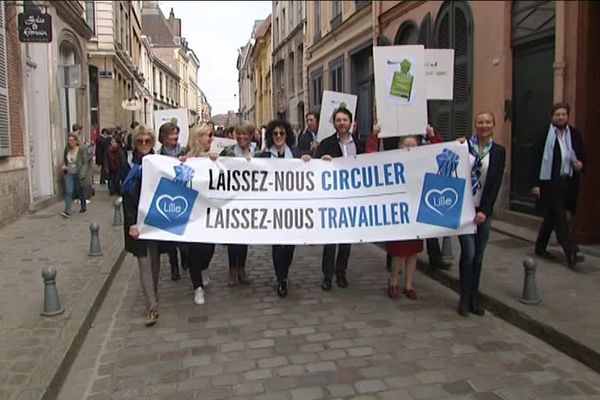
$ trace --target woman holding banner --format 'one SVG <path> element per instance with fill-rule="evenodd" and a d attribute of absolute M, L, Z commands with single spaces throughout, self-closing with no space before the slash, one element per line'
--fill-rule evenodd
<path fill-rule="evenodd" d="M 256 149 L 256 143 L 252 142 L 255 132 L 255 127 L 250 124 L 242 124 L 234 128 L 235 137 L 237 144 L 226 148 L 221 152 L 220 156 L 233 157 L 243 157 L 249 160 L 254 156 Z M 228 286 L 235 286 L 239 283 L 244 284 L 250 284 L 251 280 L 246 275 L 245 267 L 248 249 L 248 245 L 240 244 L 228 244 L 229 273 Z"/>
<path fill-rule="evenodd" d="M 312 160 L 309 155 L 301 155 L 298 149 L 294 145 L 296 140 L 295 135 L 289 123 L 282 120 L 274 120 L 267 125 L 265 135 L 266 149 L 257 157 L 272 158 L 282 158 L 286 159 L 299 158 L 306 162 Z M 288 290 L 288 273 L 293 257 L 295 245 L 272 245 L 272 254 L 273 262 L 278 284 L 277 287 L 277 295 L 282 298 L 287 296 Z"/>
<path fill-rule="evenodd" d="M 350 157 L 365 152 L 365 146 L 356 135 L 351 134 L 350 130 L 352 122 L 352 113 L 344 107 L 340 107 L 334 111 L 333 116 L 334 125 L 336 133 L 322 140 L 315 151 L 314 157 L 329 161 L 338 157 Z M 348 282 L 346 276 L 347 266 L 351 248 L 351 244 L 326 244 L 323 250 L 322 269 L 324 277 L 321 288 L 328 292 L 332 287 L 332 279 L 335 272 L 337 285 L 342 288 L 348 287 Z"/>
<path fill-rule="evenodd" d="M 467 316 L 469 312 L 481 316 L 486 313 L 480 303 L 479 292 L 478 292 L 484 252 L 489 236 L 494 205 L 501 185 L 505 164 L 505 148 L 493 141 L 493 129 L 495 125 L 495 116 L 490 112 L 482 112 L 477 115 L 475 121 L 475 133 L 468 141 L 470 157 L 472 164 L 472 175 L 471 179 L 475 212 L 476 233 L 459 236 L 461 250 L 460 261 L 460 298 L 458 313 L 463 316 Z"/>
<path fill-rule="evenodd" d="M 194 304 L 201 305 L 205 303 L 204 289 L 209 280 L 208 274 L 202 272 L 207 270 L 214 254 L 215 248 L 215 243 L 187 243 L 188 268 L 194 291 Z M 190 136 L 188 150 L 185 156 L 179 159 L 183 161 L 190 157 L 210 157 L 213 161 L 217 159 L 218 155 L 209 153 L 214 135 L 212 127 L 208 125 L 203 125 L 193 129 Z"/>
<path fill-rule="evenodd" d="M 140 128 L 133 136 L 134 149 L 133 154 L 133 165 L 127 174 L 121 189 L 123 200 L 124 224 L 125 249 L 137 258 L 139 269 L 139 275 L 147 306 L 148 313 L 145 325 L 150 326 L 156 324 L 159 315 L 157 310 L 158 302 L 157 292 L 160 261 L 158 250 L 158 241 L 139 240 L 139 232 L 136 225 L 137 221 L 138 209 L 142 183 L 142 158 L 149 154 L 152 154 L 155 141 L 154 135 L 151 131 Z"/>
<path fill-rule="evenodd" d="M 387 253 L 391 258 L 391 272 L 388 284 L 388 296 L 393 299 L 399 297 L 399 277 L 401 265 L 404 264 L 405 269 L 404 288 L 403 292 L 408 299 L 417 300 L 417 295 L 413 288 L 413 282 L 416 271 L 418 254 L 423 251 L 423 240 L 402 240 L 404 241 L 387 242 Z M 399 148 L 412 148 L 418 146 L 419 142 L 422 138 L 413 136 L 400 137 L 400 144 Z"/>

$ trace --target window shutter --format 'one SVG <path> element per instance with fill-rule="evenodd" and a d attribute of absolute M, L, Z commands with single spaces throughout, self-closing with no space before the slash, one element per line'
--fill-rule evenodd
<path fill-rule="evenodd" d="M 432 114 L 431 118 L 434 129 L 441 135 L 444 140 L 449 140 L 454 138 L 452 131 L 452 120 L 451 116 L 452 112 L 452 101 L 435 100 L 430 102 Z M 450 48 L 450 8 L 445 8 L 441 13 L 436 36 L 437 46 L 439 48 Z"/>
<path fill-rule="evenodd" d="M 455 63 L 454 94 L 454 130 L 457 136 L 464 136 L 470 134 L 470 98 L 469 69 L 470 71 L 469 58 L 469 32 L 467 16 L 462 8 L 456 7 L 454 10 L 454 35 Z"/>
<path fill-rule="evenodd" d="M 421 23 L 419 28 L 418 43 L 422 45 L 426 48 L 430 48 L 431 26 L 431 15 L 429 12 L 423 19 Z"/>
<path fill-rule="evenodd" d="M 5 4 L 3 1 L 0 5 L 0 156 L 10 156 L 11 154 L 10 134 L 9 123 L 9 110 L 7 76 L 6 45 L 5 12 Z"/>

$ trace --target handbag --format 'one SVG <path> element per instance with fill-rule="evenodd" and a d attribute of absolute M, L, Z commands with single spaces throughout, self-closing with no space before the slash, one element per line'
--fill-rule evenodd
<path fill-rule="evenodd" d="M 459 155 L 448 149 L 444 149 L 441 153 L 436 156 L 438 167 L 438 173 L 426 173 L 424 179 L 417 218 L 417 222 L 433 225 L 456 229 L 460 226 L 463 204 L 466 180 L 458 177 L 457 171 Z"/>
<path fill-rule="evenodd" d="M 174 167 L 176 175 L 173 180 L 163 177 L 161 178 L 153 196 L 150 208 L 144 222 L 146 224 L 180 236 L 184 234 L 192 213 L 193 208 L 198 195 L 198 192 L 192 188 L 192 182 L 194 171 L 192 168 L 183 164 Z"/>

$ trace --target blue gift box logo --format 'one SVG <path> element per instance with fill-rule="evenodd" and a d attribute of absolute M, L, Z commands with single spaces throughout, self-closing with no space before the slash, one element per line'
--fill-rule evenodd
<path fill-rule="evenodd" d="M 426 173 L 423 186 L 417 218 L 418 222 L 455 229 L 459 228 L 462 214 L 463 195 L 466 182 L 465 179 L 458 178 L 456 171 L 458 165 L 459 155 L 448 149 L 444 149 L 436 158 L 439 168 L 437 174 L 430 173 Z"/>
<path fill-rule="evenodd" d="M 199 193 L 191 188 L 191 181 L 193 177 L 193 169 L 183 164 L 175 166 L 176 175 L 175 180 L 170 180 L 163 177 L 160 181 L 152 200 L 150 209 L 144 222 L 148 225 L 153 226 L 180 236 L 184 234 L 186 228 L 192 213 L 194 203 Z"/>

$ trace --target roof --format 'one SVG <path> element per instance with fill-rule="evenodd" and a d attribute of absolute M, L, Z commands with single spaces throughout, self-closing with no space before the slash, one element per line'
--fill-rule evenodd
<path fill-rule="evenodd" d="M 151 44 L 155 46 L 166 47 L 180 47 L 175 41 L 164 16 L 159 8 L 157 9 L 150 9 L 144 8 L 142 11 L 142 28 L 143 34 L 147 36 Z"/>
<path fill-rule="evenodd" d="M 271 16 L 269 13 L 269 16 L 262 23 L 258 28 L 256 32 L 256 39 L 264 37 L 267 33 L 270 27 L 271 23 Z"/>

